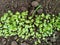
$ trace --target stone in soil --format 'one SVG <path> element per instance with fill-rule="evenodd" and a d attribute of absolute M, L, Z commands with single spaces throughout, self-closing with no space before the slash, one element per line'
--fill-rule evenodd
<path fill-rule="evenodd" d="M 43 10 L 44 9 L 40 9 L 37 11 L 38 14 L 42 14 Z"/>
<path fill-rule="evenodd" d="M 24 42 L 22 43 L 20 44 L 22 45 L 29 45 L 25 42 Z"/>
<path fill-rule="evenodd" d="M 7 44 L 6 43 L 6 39 L 3 38 L 2 41 L 3 45 Z"/>
<path fill-rule="evenodd" d="M 14 40 L 17 40 L 18 38 L 18 36 L 14 36 Z"/>
<path fill-rule="evenodd" d="M 18 45 L 16 41 L 12 41 L 11 44 L 12 45 Z"/>
<path fill-rule="evenodd" d="M 39 5 L 40 4 L 36 1 L 34 1 L 30 4 L 34 7 L 35 7 Z"/>
<path fill-rule="evenodd" d="M 21 11 L 27 11 L 27 8 L 25 7 L 21 7 Z"/>

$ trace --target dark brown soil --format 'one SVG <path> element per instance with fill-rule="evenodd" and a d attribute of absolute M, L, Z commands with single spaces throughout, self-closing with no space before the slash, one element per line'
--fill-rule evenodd
<path fill-rule="evenodd" d="M 28 40 L 30 39 L 26 40 L 22 39 L 17 36 L 12 36 L 10 37 L 6 38 L 8 39 L 1 37 L 0 38 L 0 45 L 35 45 L 33 44 L 35 40 L 36 39 Z M 37 44 L 40 45 L 60 45 L 60 32 L 56 32 L 50 37 L 46 37 L 46 40 L 45 41 L 41 40 L 41 44 Z M 54 36 L 55 36 L 55 37 L 54 38 Z"/>
<path fill-rule="evenodd" d="M 36 8 L 36 6 L 41 5 L 42 5 L 42 8 L 38 10 L 36 14 L 40 14 L 43 13 L 48 14 L 46 13 L 54 14 L 58 14 L 60 11 L 60 0 L 0 0 L 0 17 L 4 14 L 2 13 L 8 12 L 6 11 L 11 10 L 15 13 L 17 11 L 21 12 L 24 11 L 28 10 L 29 11 L 29 15 L 33 14 L 32 13 Z M 33 39 L 30 41 L 29 39 L 25 41 L 25 40 L 22 39 L 17 36 L 11 36 L 13 37 L 9 37 L 6 39 L 2 37 L 0 37 L 0 45 L 33 45 L 35 39 Z M 46 40 L 46 41 L 41 40 L 42 43 L 38 45 L 60 45 L 60 32 L 55 31 L 57 32 L 55 33 L 54 33 L 51 37 L 47 37 Z M 55 34 L 55 38 L 54 39 L 54 34 Z M 21 41 L 22 41 L 22 42 L 21 43 Z"/>
<path fill-rule="evenodd" d="M 12 10 L 13 12 L 20 11 L 20 12 L 28 10 L 30 14 L 31 10 L 34 10 L 38 4 L 41 5 L 42 5 L 42 10 L 44 11 L 39 11 L 45 13 L 46 14 L 47 13 L 54 14 L 58 14 L 60 11 L 60 0 L 23 0 L 25 1 L 21 0 L 0 0 L 0 16 L 5 12 L 9 11 L 7 10 Z M 38 13 L 37 12 L 37 14 L 38 14 Z"/>

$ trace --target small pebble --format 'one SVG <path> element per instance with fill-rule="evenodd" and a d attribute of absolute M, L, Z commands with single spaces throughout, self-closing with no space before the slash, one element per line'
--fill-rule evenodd
<path fill-rule="evenodd" d="M 27 11 L 27 8 L 25 7 L 21 7 L 21 11 Z"/>
<path fill-rule="evenodd" d="M 28 45 L 28 44 L 24 42 L 25 43 L 21 43 L 21 45 Z"/>
<path fill-rule="evenodd" d="M 18 45 L 16 41 L 12 41 L 11 44 L 12 45 Z"/>
<path fill-rule="evenodd" d="M 55 42 L 57 40 L 55 38 L 51 38 L 51 42 Z"/>
<path fill-rule="evenodd" d="M 6 39 L 3 38 L 2 41 L 3 45 L 7 44 L 6 43 Z"/>
<path fill-rule="evenodd" d="M 16 36 L 14 37 L 15 41 L 18 37 Z"/>
<path fill-rule="evenodd" d="M 38 14 L 42 14 L 43 10 L 44 9 L 40 9 L 37 11 Z"/>
<path fill-rule="evenodd" d="M 30 4 L 34 7 L 35 7 L 39 5 L 40 4 L 36 1 L 34 1 Z"/>

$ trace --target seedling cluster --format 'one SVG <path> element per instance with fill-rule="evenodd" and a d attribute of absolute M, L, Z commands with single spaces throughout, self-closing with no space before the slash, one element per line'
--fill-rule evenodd
<path fill-rule="evenodd" d="M 6 38 L 10 36 L 18 35 L 20 37 L 26 40 L 29 38 L 35 38 L 39 39 L 37 40 L 40 44 L 40 39 L 43 38 L 48 37 L 46 36 L 51 36 L 56 29 L 59 31 L 60 29 L 60 13 L 58 16 L 47 14 L 46 15 L 43 13 L 40 15 L 35 15 L 34 14 L 35 18 L 30 18 L 33 16 L 29 16 L 28 18 L 28 11 L 24 12 L 19 13 L 21 12 L 17 12 L 14 14 L 10 11 L 6 12 L 8 13 L 4 13 L 4 14 L 0 19 L 0 36 L 2 36 Z M 37 42 L 34 43 L 37 44 Z"/>

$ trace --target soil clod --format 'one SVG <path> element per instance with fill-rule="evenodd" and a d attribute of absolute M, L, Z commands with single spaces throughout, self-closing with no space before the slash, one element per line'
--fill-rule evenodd
<path fill-rule="evenodd" d="M 36 1 L 34 1 L 30 4 L 34 7 L 35 7 L 39 5 L 40 4 Z"/>
<path fill-rule="evenodd" d="M 37 12 L 38 14 L 42 14 L 43 13 L 43 9 L 39 9 Z"/>
<path fill-rule="evenodd" d="M 11 44 L 12 45 L 18 45 L 16 41 L 12 41 Z"/>

